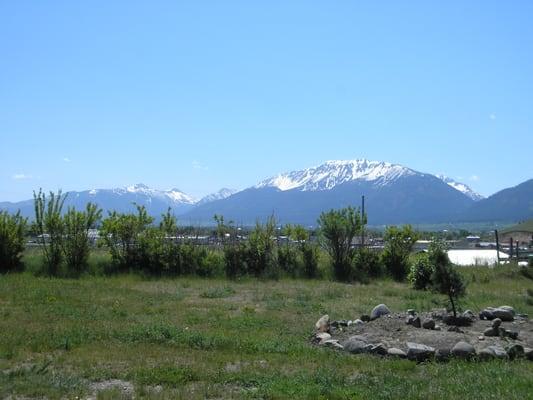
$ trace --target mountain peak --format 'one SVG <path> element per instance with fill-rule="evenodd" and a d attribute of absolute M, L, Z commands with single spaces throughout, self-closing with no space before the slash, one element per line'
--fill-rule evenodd
<path fill-rule="evenodd" d="M 447 176 L 440 174 L 435 176 L 440 179 L 447 184 L 457 190 L 464 194 L 473 200 L 478 201 L 484 199 L 485 197 L 476 192 L 467 185 L 463 183 L 458 182 L 451 178 Z"/>
<path fill-rule="evenodd" d="M 239 191 L 235 189 L 223 188 L 218 191 L 214 193 L 204 196 L 198 203 L 198 205 L 200 205 L 219 200 L 221 200 L 225 199 L 238 192 Z"/>
<path fill-rule="evenodd" d="M 258 188 L 271 187 L 284 191 L 296 189 L 303 191 L 313 191 L 330 190 L 338 185 L 357 180 L 374 182 L 379 185 L 385 185 L 401 177 L 418 174 L 419 173 L 401 165 L 378 161 L 371 161 L 364 159 L 357 159 L 353 160 L 330 160 L 318 166 L 302 170 L 281 174 L 263 181 L 254 187 Z"/>

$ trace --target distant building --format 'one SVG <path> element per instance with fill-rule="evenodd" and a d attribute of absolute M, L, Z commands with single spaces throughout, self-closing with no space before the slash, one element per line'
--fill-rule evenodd
<path fill-rule="evenodd" d="M 514 243 L 517 243 L 521 246 L 533 246 L 533 220 L 528 220 L 517 225 L 504 229 L 500 231 L 500 242 L 504 243 L 508 243 L 512 239 Z"/>

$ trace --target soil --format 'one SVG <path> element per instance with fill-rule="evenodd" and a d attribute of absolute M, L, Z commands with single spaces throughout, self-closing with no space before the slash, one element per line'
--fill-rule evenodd
<path fill-rule="evenodd" d="M 416 327 L 406 324 L 408 313 L 393 313 L 360 325 L 355 325 L 340 327 L 330 327 L 331 339 L 338 340 L 341 344 L 350 337 L 356 335 L 364 337 L 368 343 L 376 344 L 381 343 L 388 348 L 395 347 L 407 352 L 406 342 L 411 342 L 422 344 L 438 349 L 450 349 L 459 341 L 467 342 L 474 346 L 477 352 L 489 346 L 498 345 L 504 348 L 511 344 L 520 344 L 524 347 L 533 348 L 533 322 L 526 318 L 518 318 L 512 322 L 504 322 L 500 325 L 506 329 L 518 332 L 518 340 L 513 340 L 509 338 L 491 337 L 483 337 L 483 332 L 492 326 L 492 321 L 475 319 L 470 326 L 459 326 L 460 332 L 452 332 L 448 331 L 449 326 L 443 323 L 441 318 L 435 318 L 433 313 L 423 313 L 417 314 L 422 321 L 426 318 L 433 318 L 441 330 L 430 330 Z"/>

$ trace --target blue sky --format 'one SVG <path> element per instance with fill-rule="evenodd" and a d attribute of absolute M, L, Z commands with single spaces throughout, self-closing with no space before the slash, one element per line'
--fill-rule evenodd
<path fill-rule="evenodd" d="M 244 188 L 276 173 L 312 166 L 326 160 L 363 158 L 399 163 L 424 172 L 443 173 L 460 180 L 486 195 L 533 177 L 533 1 L 416 2 L 284 1 L 99 2 L 7 1 L 0 4 L 0 200 L 30 199 L 33 188 L 73 190 L 115 187 L 140 182 L 159 189 L 175 187 L 198 197 L 223 187 Z"/>

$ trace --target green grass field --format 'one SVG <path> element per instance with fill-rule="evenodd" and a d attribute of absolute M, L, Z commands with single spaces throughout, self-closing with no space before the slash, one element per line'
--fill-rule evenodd
<path fill-rule="evenodd" d="M 0 399 L 13 395 L 35 398 L 70 398 L 91 396 L 93 383 L 114 379 L 130 382 L 134 387 L 136 398 L 224 398 L 425 399 L 533 399 L 533 363 L 528 361 L 471 363 L 461 362 L 417 364 L 406 360 L 383 359 L 370 356 L 355 356 L 310 346 L 309 339 L 315 322 L 325 312 L 335 319 L 355 319 L 382 301 L 398 312 L 412 307 L 422 311 L 442 306 L 443 297 L 429 293 L 413 291 L 406 285 L 383 280 L 367 285 L 351 285 L 321 281 L 286 280 L 276 281 L 245 280 L 238 282 L 224 280 L 189 278 L 149 280 L 134 276 L 90 277 L 75 280 L 40 278 L 25 273 L 0 276 Z M 463 269 L 469 282 L 468 293 L 462 307 L 477 310 L 485 306 L 506 304 L 533 316 L 533 303 L 526 289 L 533 289 L 533 282 L 522 276 L 516 268 L 506 267 L 497 271 L 478 268 Z M 116 388 L 98 393 L 98 398 L 116 398 L 124 395 Z"/>

